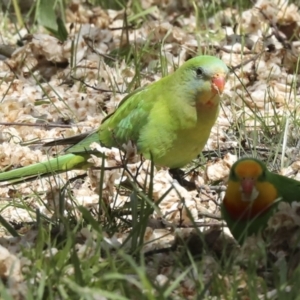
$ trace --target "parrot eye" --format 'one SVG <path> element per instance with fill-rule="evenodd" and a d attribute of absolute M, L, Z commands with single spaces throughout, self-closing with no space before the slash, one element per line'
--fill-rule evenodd
<path fill-rule="evenodd" d="M 199 68 L 196 68 L 196 72 L 197 76 L 202 76 L 204 72 L 202 68 L 201 67 L 197 67 Z"/>

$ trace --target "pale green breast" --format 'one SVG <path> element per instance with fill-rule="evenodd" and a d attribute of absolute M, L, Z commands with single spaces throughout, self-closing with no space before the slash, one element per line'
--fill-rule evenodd
<path fill-rule="evenodd" d="M 218 105 L 209 108 L 198 110 L 194 107 L 185 103 L 180 109 L 173 111 L 169 106 L 161 107 L 157 111 L 154 107 L 151 113 L 155 116 L 142 131 L 138 142 L 138 147 L 145 157 L 150 158 L 150 151 L 156 164 L 162 166 L 167 166 L 171 168 L 175 168 L 182 167 L 188 163 L 200 153 L 205 145 L 209 137 L 211 129 L 214 124 L 218 114 L 219 107 Z"/>

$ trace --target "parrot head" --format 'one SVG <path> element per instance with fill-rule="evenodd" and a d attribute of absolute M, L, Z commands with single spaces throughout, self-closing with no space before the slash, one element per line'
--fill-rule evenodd
<path fill-rule="evenodd" d="M 244 160 L 246 161 L 241 161 L 232 167 L 230 177 L 238 180 L 240 184 L 239 188 L 241 196 L 242 201 L 247 202 L 252 202 L 256 200 L 259 195 L 259 191 L 258 191 L 256 183 L 260 181 L 264 181 L 265 177 L 264 170 L 260 164 L 253 160 Z"/>
<path fill-rule="evenodd" d="M 269 177 L 271 173 L 267 170 L 266 166 L 260 161 L 252 158 L 242 158 L 233 165 L 230 171 L 228 186 L 226 192 L 223 202 L 224 207 L 232 218 L 236 220 L 240 220 L 252 218 L 267 211 L 278 198 L 278 193 L 276 188 L 272 183 Z"/>
<path fill-rule="evenodd" d="M 224 62 L 216 57 L 210 56 L 198 56 L 187 61 L 181 68 L 177 70 L 179 73 L 177 78 L 179 82 L 186 82 L 183 92 L 192 96 L 189 98 L 196 99 L 196 105 L 211 107 L 219 104 L 220 96 L 223 92 L 225 86 L 226 78 L 228 73 L 228 69 Z M 190 93 L 194 93 L 193 95 Z"/>

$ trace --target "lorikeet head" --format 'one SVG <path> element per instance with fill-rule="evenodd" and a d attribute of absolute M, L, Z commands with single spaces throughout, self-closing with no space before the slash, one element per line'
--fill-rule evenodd
<path fill-rule="evenodd" d="M 251 202 L 255 200 L 259 196 L 259 192 L 256 187 L 256 183 L 259 181 L 266 181 L 266 172 L 265 174 L 266 167 L 259 161 L 252 159 L 244 159 L 236 162 L 231 169 L 230 175 L 230 179 L 236 181 L 240 181 L 240 189 L 242 201 Z"/>
<path fill-rule="evenodd" d="M 270 179 L 271 178 L 270 173 L 262 162 L 253 158 L 244 158 L 237 161 L 231 168 L 227 190 L 223 202 L 224 207 L 233 220 L 241 220 L 250 219 L 267 211 L 278 197 L 278 193 L 276 188 L 272 183 Z"/>

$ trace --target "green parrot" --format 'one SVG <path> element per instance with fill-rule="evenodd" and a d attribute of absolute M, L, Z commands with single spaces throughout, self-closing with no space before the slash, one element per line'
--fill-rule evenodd
<path fill-rule="evenodd" d="M 0 182 L 6 181 L 15 183 L 41 176 L 46 176 L 74 169 L 88 168 L 91 164 L 87 163 L 91 153 L 100 156 L 99 152 L 90 150 L 90 143 L 97 142 L 106 147 L 115 147 L 120 148 L 131 140 L 136 145 L 138 152 L 148 159 L 152 158 L 156 165 L 174 168 L 182 167 L 188 163 L 200 153 L 207 142 L 211 129 L 215 122 L 219 111 L 220 97 L 223 91 L 228 68 L 220 59 L 212 56 L 198 56 L 187 61 L 173 73 L 145 87 L 136 90 L 122 100 L 115 112 L 104 118 L 99 128 L 93 132 L 54 142 L 53 144 L 74 144 L 63 151 L 65 154 L 44 162 L 0 173 Z"/>
<path fill-rule="evenodd" d="M 221 213 L 235 239 L 242 244 L 246 237 L 257 233 L 266 227 L 269 219 L 280 201 L 284 201 L 288 202 L 299 201 L 300 197 L 300 182 L 296 180 L 277 174 L 270 172 L 266 167 L 264 163 L 257 159 L 251 158 L 242 158 L 233 164 L 230 172 L 228 184 L 225 196 L 221 205 Z"/>

